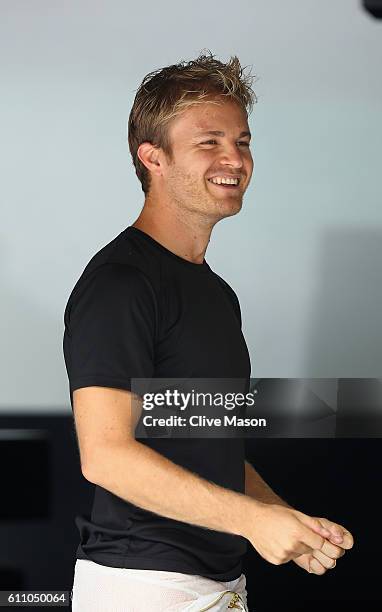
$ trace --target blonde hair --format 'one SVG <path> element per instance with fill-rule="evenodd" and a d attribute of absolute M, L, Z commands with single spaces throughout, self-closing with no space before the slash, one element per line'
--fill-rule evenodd
<path fill-rule="evenodd" d="M 153 145 L 162 149 L 171 161 L 173 159 L 168 127 L 171 120 L 187 109 L 191 105 L 203 103 L 208 96 L 215 95 L 226 96 L 236 101 L 243 109 L 247 118 L 258 98 L 252 89 L 252 84 L 255 77 L 251 74 L 245 74 L 237 56 L 233 56 L 225 64 L 215 58 L 210 51 L 204 49 L 196 59 L 188 62 L 183 60 L 177 64 L 158 69 L 146 75 L 137 91 L 128 121 L 128 143 L 135 171 L 144 192 L 147 196 L 150 188 L 150 173 L 137 155 L 138 147 L 144 142 L 149 142 Z"/>

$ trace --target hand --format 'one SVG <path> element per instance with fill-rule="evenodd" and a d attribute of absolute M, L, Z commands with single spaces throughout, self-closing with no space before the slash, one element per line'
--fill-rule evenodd
<path fill-rule="evenodd" d="M 264 559 L 273 564 L 277 565 L 282 564 L 306 554 L 311 555 L 322 552 L 323 548 L 327 549 L 327 538 L 334 537 L 332 531 L 322 524 L 320 519 L 310 516 L 291 508 L 276 504 L 268 504 L 257 502 L 253 514 L 248 512 L 248 522 L 244 530 L 244 535 Z"/>
<path fill-rule="evenodd" d="M 315 550 L 310 554 L 305 554 L 293 559 L 296 564 L 310 573 L 321 575 L 325 573 L 328 569 L 333 569 L 336 565 L 336 561 L 345 554 L 345 551 L 351 549 L 354 543 L 351 533 L 343 527 L 324 518 L 317 518 L 321 525 L 329 530 L 331 534 L 323 546 L 321 550 Z"/>

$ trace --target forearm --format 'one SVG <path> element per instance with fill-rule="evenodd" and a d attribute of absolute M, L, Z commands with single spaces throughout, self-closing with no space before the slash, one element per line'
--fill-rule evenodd
<path fill-rule="evenodd" d="M 249 462 L 245 461 L 245 494 L 258 501 L 269 504 L 277 504 L 292 508 L 288 503 L 278 496 L 262 478 L 255 469 Z"/>
<path fill-rule="evenodd" d="M 245 536 L 248 516 L 255 518 L 257 509 L 262 505 L 243 494 L 235 492 L 210 482 L 174 463 L 152 449 L 134 439 L 125 444 L 109 446 L 97 450 L 92 462 L 93 469 L 84 476 L 89 480 L 123 499 L 152 512 L 176 520 L 215 530 Z"/>

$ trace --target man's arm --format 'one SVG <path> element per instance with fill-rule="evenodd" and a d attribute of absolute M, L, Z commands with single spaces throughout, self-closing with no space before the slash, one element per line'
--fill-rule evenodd
<path fill-rule="evenodd" d="M 176 464 L 143 443 L 135 439 L 135 430 L 142 411 L 142 404 L 137 396 L 125 390 L 99 387 L 86 387 L 74 391 L 73 396 L 75 421 L 80 453 L 82 473 L 87 480 L 111 492 L 115 495 L 137 506 L 160 515 L 206 528 L 244 536 L 245 528 L 243 519 L 249 512 L 254 515 L 260 504 L 244 495 L 219 486 Z"/>
<path fill-rule="evenodd" d="M 247 461 L 245 461 L 245 494 L 258 501 L 268 504 L 278 504 L 292 509 L 292 507 L 275 493 L 270 487 L 262 478 L 252 465 Z"/>
<path fill-rule="evenodd" d="M 324 539 L 331 533 L 315 519 L 295 510 L 274 504 L 266 504 L 251 497 L 225 488 L 208 481 L 180 466 L 135 439 L 135 426 L 138 415 L 133 412 L 132 392 L 106 387 L 84 387 L 73 392 L 75 422 L 79 443 L 82 472 L 86 479 L 121 498 L 156 514 L 205 528 L 239 535 L 248 539 L 261 556 L 271 563 L 278 565 L 311 550 L 323 548 Z"/>

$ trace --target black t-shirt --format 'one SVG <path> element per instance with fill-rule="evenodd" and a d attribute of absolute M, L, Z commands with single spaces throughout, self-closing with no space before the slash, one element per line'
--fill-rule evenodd
<path fill-rule="evenodd" d="M 65 310 L 64 355 L 69 381 L 71 406 L 73 389 L 89 386 L 102 386 L 131 390 L 132 378 L 229 378 L 244 379 L 244 393 L 249 389 L 250 367 L 249 353 L 241 330 L 240 304 L 232 288 L 211 269 L 205 259 L 201 265 L 190 262 L 174 254 L 141 230 L 130 226 L 94 255 L 73 288 Z M 76 558 L 89 559 L 106 566 L 171 571 L 197 575 L 221 581 L 230 581 L 240 576 L 247 541 L 240 536 L 207 529 L 157 515 L 136 506 L 96 485 L 91 516 L 78 515 L 75 520 L 81 536 Z M 180 465 L 216 484 L 241 493 L 245 490 L 244 439 L 236 437 L 207 439 L 155 438 L 140 441 Z"/>

